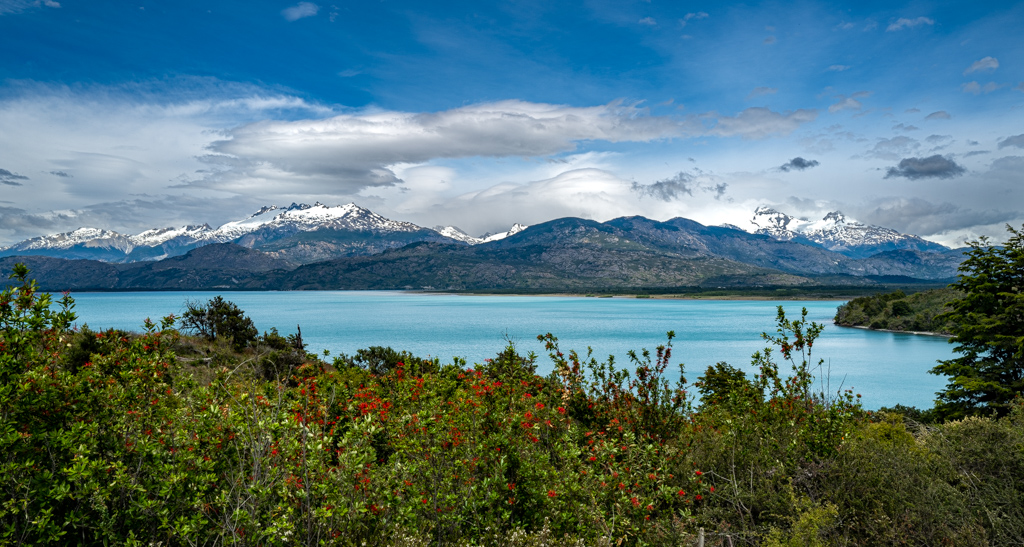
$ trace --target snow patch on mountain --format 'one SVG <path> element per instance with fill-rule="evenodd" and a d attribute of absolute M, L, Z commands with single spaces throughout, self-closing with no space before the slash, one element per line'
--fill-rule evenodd
<path fill-rule="evenodd" d="M 903 234 L 893 229 L 865 224 L 849 218 L 839 211 L 828 212 L 821 220 L 810 220 L 791 216 L 771 208 L 762 206 L 757 208 L 751 221 L 753 227 L 750 231 L 757 234 L 765 234 L 779 240 L 805 240 L 823 247 L 829 250 L 849 255 L 869 253 L 876 250 L 914 249 L 925 251 L 940 252 L 948 250 L 948 248 L 913 235 Z"/>
<path fill-rule="evenodd" d="M 442 235 L 471 245 L 475 245 L 494 241 L 498 241 L 525 230 L 528 226 L 516 223 L 507 231 L 493 234 L 487 233 L 479 237 L 471 236 L 457 227 L 453 226 L 438 226 L 433 229 Z"/>
<path fill-rule="evenodd" d="M 285 208 L 274 205 L 265 206 L 243 219 L 225 223 L 215 229 L 206 224 L 150 229 L 135 235 L 125 235 L 112 231 L 94 228 L 80 228 L 74 231 L 32 238 L 8 247 L 0 248 L 0 252 L 9 255 L 20 251 L 41 252 L 88 248 L 110 250 L 103 260 L 157 260 L 173 254 L 179 254 L 195 247 L 212 243 L 236 242 L 247 235 L 259 231 L 290 233 L 328 229 L 378 233 L 415 232 L 425 229 L 413 223 L 392 220 L 352 203 L 332 207 L 317 202 L 311 205 L 293 203 Z M 516 224 L 506 232 L 474 237 L 453 226 L 434 228 L 440 235 L 472 245 L 503 239 L 525 229 L 524 225 Z"/>
<path fill-rule="evenodd" d="M 8 250 L 27 251 L 45 249 L 58 249 L 63 250 L 71 248 L 77 245 L 86 245 L 92 247 L 112 248 L 128 251 L 132 245 L 128 237 L 114 231 L 85 227 L 68 232 L 47 235 L 29 239 L 1 249 L 4 251 Z"/>

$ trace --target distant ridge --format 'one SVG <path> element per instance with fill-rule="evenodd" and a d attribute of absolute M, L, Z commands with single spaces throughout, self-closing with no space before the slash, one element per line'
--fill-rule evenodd
<path fill-rule="evenodd" d="M 287 207 L 265 206 L 243 219 L 226 223 L 215 229 L 206 224 L 150 229 L 135 235 L 124 235 L 110 230 L 87 228 L 32 238 L 0 249 L 0 256 L 47 256 L 72 259 L 87 259 L 118 263 L 159 260 L 180 255 L 203 245 L 232 242 L 250 248 L 265 250 L 282 259 L 304 263 L 332 258 L 373 254 L 417 241 L 458 242 L 472 245 L 498 240 L 526 228 L 518 223 L 507 232 L 475 238 L 453 227 L 431 230 L 412 223 L 392 220 L 352 203 L 332 207 L 317 202 L 312 205 L 294 203 Z"/>
<path fill-rule="evenodd" d="M 117 264 L 93 260 L 71 260 L 40 256 L 0 257 L 0 268 L 8 270 L 16 262 L 26 262 L 47 290 L 236 290 L 402 289 L 461 291 L 664 291 L 681 288 L 730 288 L 848 286 L 876 286 L 895 279 L 900 283 L 944 284 L 952 280 L 963 257 L 961 251 L 886 250 L 864 258 L 850 257 L 799 236 L 787 239 L 720 226 L 707 226 L 681 217 L 662 222 L 637 216 L 617 218 L 604 223 L 569 217 L 510 231 L 474 245 L 443 233 L 402 222 L 378 231 L 381 221 L 366 210 L 331 211 L 316 205 L 264 210 L 231 226 L 257 226 L 231 243 L 211 243 L 162 260 Z"/>

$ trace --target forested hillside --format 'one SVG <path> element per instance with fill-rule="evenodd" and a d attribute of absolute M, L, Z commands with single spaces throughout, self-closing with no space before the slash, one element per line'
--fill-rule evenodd
<path fill-rule="evenodd" d="M 953 288 L 943 288 L 919 292 L 908 295 L 901 291 L 856 298 L 840 306 L 834 320 L 837 325 L 846 326 L 863 326 L 876 329 L 950 334 L 951 325 L 948 319 L 943 319 L 938 316 L 951 310 L 950 302 L 963 297 L 963 292 Z"/>

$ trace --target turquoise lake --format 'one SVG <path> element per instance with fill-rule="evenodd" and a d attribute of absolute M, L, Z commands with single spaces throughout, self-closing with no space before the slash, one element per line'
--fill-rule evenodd
<path fill-rule="evenodd" d="M 675 331 L 672 365 L 685 363 L 687 380 L 694 382 L 707 366 L 723 360 L 751 374 L 750 355 L 766 346 L 759 334 L 774 331 L 777 305 L 783 305 L 789 318 L 798 318 L 802 307 L 808 308 L 808 319 L 827 325 L 814 350 L 814 362 L 823 357 L 830 392 L 849 387 L 861 394 L 864 407 L 871 409 L 900 403 L 924 408 L 933 406 L 934 393 L 945 385 L 945 378 L 927 374 L 938 360 L 952 357 L 952 347 L 945 338 L 838 327 L 831 323 L 839 301 L 740 301 L 508 296 L 476 296 L 360 291 L 303 291 L 299 292 L 229 292 L 222 295 L 248 313 L 262 333 L 274 326 L 283 334 L 293 333 L 299 324 L 310 352 L 328 350 L 334 355 L 376 345 L 406 350 L 420 356 L 433 356 L 449 363 L 455 355 L 474 363 L 496 355 L 510 338 L 521 352 L 537 352 L 539 372 L 545 374 L 553 368 L 536 336 L 550 332 L 557 336 L 563 353 L 571 349 L 584 353 L 589 345 L 600 360 L 614 354 L 620 366 L 628 364 L 627 350 L 653 349 L 664 342 L 667 330 Z M 144 319 L 182 313 L 186 299 L 205 301 L 216 294 L 208 292 L 139 292 L 131 293 L 74 293 L 79 326 L 141 330 Z"/>

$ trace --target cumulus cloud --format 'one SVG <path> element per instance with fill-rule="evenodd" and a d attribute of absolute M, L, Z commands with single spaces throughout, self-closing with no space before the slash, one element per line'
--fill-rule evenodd
<path fill-rule="evenodd" d="M 715 177 L 698 169 L 694 169 L 692 173 L 680 171 L 672 177 L 647 184 L 641 184 L 634 181 L 630 186 L 630 190 L 642 197 L 648 196 L 664 202 L 670 202 L 682 199 L 684 195 L 694 198 L 694 191 L 709 194 L 716 200 L 720 200 L 728 187 L 727 183 L 717 181 Z"/>
<path fill-rule="evenodd" d="M 19 181 L 28 180 L 27 176 L 17 174 L 5 169 L 0 168 L 0 184 L 11 186 L 20 186 L 23 184 Z"/>
<path fill-rule="evenodd" d="M 14 172 L 32 177 L 32 194 L 46 196 L 46 206 L 57 209 L 78 208 L 90 203 L 119 200 L 130 194 L 146 194 L 164 191 L 172 181 L 210 175 L 195 172 L 209 167 L 196 159 L 207 153 L 205 147 L 219 136 L 222 129 L 262 118 L 280 116 L 315 116 L 325 111 L 322 107 L 252 86 L 225 83 L 210 79 L 189 78 L 164 80 L 158 82 L 77 88 L 20 82 L 8 85 L 0 101 L 0 146 L 5 158 L 17 158 L 19 163 L 0 166 Z M 17 199 L 32 199 L 23 186 L 18 190 Z M 33 172 L 50 173 L 44 176 L 32 176 Z"/>
<path fill-rule="evenodd" d="M 315 16 L 320 9 L 318 5 L 311 2 L 300 2 L 296 5 L 282 10 L 281 14 L 287 21 L 292 22 L 305 17 Z"/>
<path fill-rule="evenodd" d="M 951 159 L 940 155 L 934 155 L 929 157 L 921 158 L 912 157 L 902 159 L 896 167 L 889 167 L 884 178 L 904 177 L 913 180 L 925 178 L 933 178 L 946 179 L 956 177 L 965 173 L 966 169 L 956 163 Z"/>
<path fill-rule="evenodd" d="M 73 178 L 71 177 L 73 176 L 66 172 L 57 170 L 53 170 L 55 171 L 49 171 L 49 174 L 59 177 L 64 178 Z"/>
<path fill-rule="evenodd" d="M 439 158 L 544 156 L 575 149 L 579 140 L 600 140 L 610 142 L 645 141 L 678 136 L 684 131 L 679 122 L 670 118 L 650 116 L 645 109 L 617 102 L 595 107 L 573 107 L 511 100 L 493 103 L 479 104 L 433 113 L 414 113 L 387 111 L 369 111 L 320 119 L 293 121 L 264 121 L 228 130 L 226 137 L 211 144 L 204 161 L 217 168 L 220 173 L 201 182 L 221 188 L 235 186 L 239 189 L 256 180 L 263 180 L 273 184 L 318 184 L 324 189 L 355 192 L 365 187 L 392 185 L 401 181 L 390 167 L 395 164 L 420 163 Z"/>
<path fill-rule="evenodd" d="M 1020 134 L 1018 135 L 1010 136 L 1000 140 L 998 144 L 998 148 L 1001 149 L 1009 146 L 1020 148 L 1024 148 L 1024 134 Z"/>
<path fill-rule="evenodd" d="M 644 185 L 635 182 L 631 185 L 631 189 L 639 194 L 653 197 L 665 201 L 671 201 L 679 199 L 685 194 L 692 197 L 695 184 L 693 175 L 683 172 L 679 172 L 674 176 L 667 179 L 660 180 L 650 184 Z"/>
<path fill-rule="evenodd" d="M 999 63 L 997 59 L 991 56 L 987 56 L 971 64 L 968 68 L 964 70 L 963 75 L 965 75 L 980 71 L 989 71 L 997 69 L 999 67 Z"/>
<path fill-rule="evenodd" d="M 779 169 L 784 172 L 788 172 L 792 170 L 797 170 L 801 171 L 818 166 L 820 163 L 816 160 L 807 160 L 801 157 L 795 157 L 788 162 L 780 166 Z"/>
<path fill-rule="evenodd" d="M 919 130 L 919 128 L 913 125 L 907 125 L 900 123 L 891 128 L 895 131 L 900 131 L 907 132 Z"/>
<path fill-rule="evenodd" d="M 977 210 L 947 202 L 936 203 L 920 198 L 891 197 L 876 200 L 857 211 L 857 218 L 865 223 L 889 227 L 904 233 L 927 236 L 983 225 L 1006 222 L 1015 219 L 1018 213 L 993 209 Z"/>
<path fill-rule="evenodd" d="M 654 26 L 658 25 L 655 19 L 651 17 L 644 17 L 639 20 L 638 23 L 642 25 Z"/>
<path fill-rule="evenodd" d="M 817 111 L 813 109 L 800 109 L 783 113 L 775 112 L 763 107 L 754 107 L 743 110 L 734 117 L 718 117 L 713 127 L 707 131 L 707 135 L 724 137 L 737 136 L 746 139 L 760 139 L 775 135 L 788 135 L 798 128 L 803 124 L 814 121 L 817 117 Z"/>
<path fill-rule="evenodd" d="M 707 18 L 710 15 L 707 13 L 702 11 L 700 12 L 692 12 L 688 13 L 680 20 L 681 26 L 685 27 L 690 20 L 698 20 Z"/>
<path fill-rule="evenodd" d="M 568 216 L 604 221 L 616 217 L 634 214 L 640 209 L 642 196 L 631 190 L 631 183 L 606 170 L 590 168 L 568 170 L 552 177 L 520 184 L 504 183 L 441 200 L 413 215 L 412 221 L 427 225 L 454 223 L 474 234 L 507 229 L 513 223 L 534 224 Z M 685 209 L 686 202 L 667 202 L 660 200 L 647 200 L 647 215 L 668 218 L 667 212 Z"/>
<path fill-rule="evenodd" d="M 1003 85 L 993 82 L 989 82 L 983 86 L 976 81 L 971 81 L 961 85 L 963 92 L 978 95 L 982 93 L 988 94 L 1001 88 Z"/>
<path fill-rule="evenodd" d="M 838 112 L 844 110 L 860 110 L 863 105 L 857 99 L 869 96 L 872 93 L 865 91 L 860 91 L 849 96 L 841 95 L 837 96 L 838 101 L 829 107 L 829 112 L 832 113 Z"/>
<path fill-rule="evenodd" d="M 929 26 L 934 25 L 935 21 L 929 18 L 921 16 L 913 19 L 905 18 L 900 18 L 898 19 L 887 27 L 887 32 L 897 31 L 906 28 L 913 28 L 924 25 L 928 25 Z"/>
<path fill-rule="evenodd" d="M 945 111 L 937 111 L 927 115 L 925 118 L 927 120 L 937 120 L 941 119 L 946 120 L 951 119 L 951 115 Z"/>
<path fill-rule="evenodd" d="M 982 175 L 987 180 L 1003 183 L 996 187 L 1014 187 L 1019 186 L 1021 178 L 1021 173 L 1024 172 L 1024 156 L 1005 156 L 994 160 L 987 171 Z"/>

